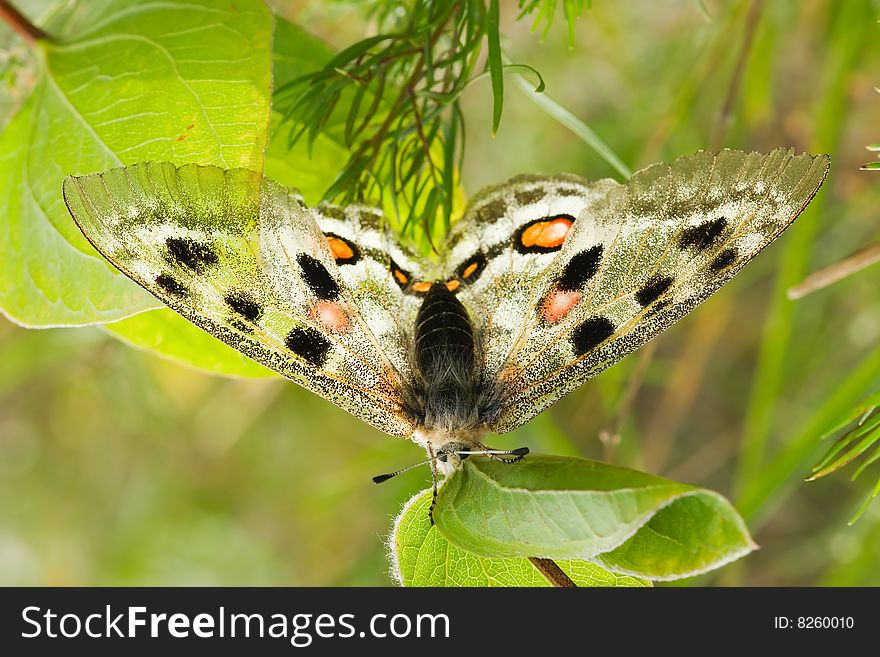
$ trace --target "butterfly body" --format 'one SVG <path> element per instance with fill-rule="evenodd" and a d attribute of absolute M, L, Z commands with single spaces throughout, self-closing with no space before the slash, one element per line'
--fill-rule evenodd
<path fill-rule="evenodd" d="M 424 446 L 442 470 L 450 471 L 489 434 L 510 431 L 659 333 L 707 298 L 789 225 L 813 197 L 827 174 L 828 156 L 797 155 L 781 149 L 770 153 L 704 152 L 639 171 L 626 185 L 609 180 L 589 182 L 573 176 L 521 177 L 478 194 L 450 234 L 446 251 L 437 263 L 418 257 L 382 227 L 381 212 L 367 206 L 306 206 L 299 194 L 247 170 L 146 163 L 64 180 L 65 202 L 86 237 L 112 264 L 180 314 L 224 342 L 390 434 L 410 438 Z"/>

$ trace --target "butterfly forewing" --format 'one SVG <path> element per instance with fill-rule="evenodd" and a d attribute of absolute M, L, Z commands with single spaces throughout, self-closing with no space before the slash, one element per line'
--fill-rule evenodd
<path fill-rule="evenodd" d="M 329 241 L 298 194 L 249 171 L 187 165 L 179 169 L 168 163 L 146 163 L 64 181 L 64 196 L 72 215 L 89 240 L 110 262 L 180 314 L 233 347 L 335 403 L 387 433 L 409 436 L 415 424 L 405 411 L 403 361 L 393 349 L 384 349 L 370 327 L 380 325 L 379 314 L 390 315 L 396 309 L 393 295 L 368 308 L 369 323 L 359 310 L 358 287 L 348 285 Z M 377 272 L 374 286 L 391 289 L 390 272 Z M 390 328 L 383 341 L 403 342 Z"/>
<path fill-rule="evenodd" d="M 522 248 L 522 226 L 543 219 L 552 219 L 572 210 L 557 193 L 545 195 L 545 205 L 508 202 L 502 218 L 484 232 L 508 233 L 510 248 L 485 265 L 485 275 L 464 293 L 470 308 L 484 307 L 485 321 L 481 323 L 484 381 L 495 382 L 485 417 L 489 429 L 500 433 L 520 426 L 550 404 L 655 336 L 707 298 L 786 228 L 813 197 L 827 174 L 828 157 L 796 156 L 790 151 L 778 150 L 766 155 L 726 150 L 717 155 L 701 152 L 670 164 L 655 165 L 636 174 L 625 186 L 609 181 L 579 185 L 582 208 L 556 251 Z M 479 223 L 472 214 L 459 229 L 480 233 Z M 555 180 L 534 183 L 553 189 Z"/>

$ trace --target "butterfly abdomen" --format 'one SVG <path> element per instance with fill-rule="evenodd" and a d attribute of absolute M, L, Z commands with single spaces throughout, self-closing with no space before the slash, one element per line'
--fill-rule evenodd
<path fill-rule="evenodd" d="M 423 406 L 422 411 L 425 428 L 451 430 L 472 428 L 477 416 L 477 403 L 475 389 L 475 343 L 473 326 L 466 309 L 445 284 L 433 284 L 426 294 L 416 318 L 414 356 L 421 386 L 420 395 Z"/>

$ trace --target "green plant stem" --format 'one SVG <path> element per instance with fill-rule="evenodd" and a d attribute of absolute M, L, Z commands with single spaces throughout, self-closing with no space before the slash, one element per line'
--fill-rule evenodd
<path fill-rule="evenodd" d="M 545 93 L 537 93 L 523 76 L 518 76 L 517 83 L 529 99 L 533 101 L 550 116 L 570 130 L 592 148 L 626 180 L 632 175 L 632 170 L 627 166 L 616 152 L 593 130 L 576 116 L 559 104 Z"/>
<path fill-rule="evenodd" d="M 6 0 L 0 0 L 0 18 L 25 40 L 32 44 L 38 40 L 48 39 L 50 35 L 34 25 L 12 5 Z"/>
<path fill-rule="evenodd" d="M 577 586 L 572 580 L 552 559 L 548 559 L 536 557 L 529 557 L 529 560 L 532 564 L 548 581 L 553 587 L 568 588 L 576 588 Z"/>
<path fill-rule="evenodd" d="M 757 528 L 768 518 L 771 511 L 782 502 L 787 492 L 807 475 L 810 470 L 804 464 L 805 459 L 824 447 L 819 441 L 819 437 L 832 422 L 846 409 L 857 403 L 867 390 L 875 386 L 880 375 L 880 347 L 863 360 L 844 381 L 833 384 L 833 388 L 824 397 L 824 401 L 815 411 L 810 419 L 786 444 L 784 448 L 762 467 L 761 476 L 746 482 L 737 502 L 737 508 L 752 527 Z"/>
<path fill-rule="evenodd" d="M 787 299 L 787 290 L 803 279 L 809 266 L 809 259 L 826 203 L 827 193 L 804 212 L 785 242 L 773 294 L 773 302 L 766 316 L 755 378 L 746 415 L 738 465 L 734 478 L 734 487 L 738 501 L 754 509 L 767 502 L 755 498 L 756 481 L 764 467 L 772 433 L 773 420 L 782 387 L 789 343 L 794 333 L 796 305 Z M 844 91 L 844 80 L 862 54 L 871 34 L 866 27 L 853 34 L 852 25 L 873 26 L 873 21 L 865 7 L 857 3 L 843 3 L 828 10 L 835 14 L 829 25 L 829 42 L 834 44 L 825 58 L 827 63 L 817 95 L 820 99 L 817 135 L 810 145 L 810 152 L 834 152 L 841 135 L 840 117 L 848 100 Z M 789 477 L 796 477 L 796 471 L 788 473 L 768 487 L 760 487 L 771 493 Z M 808 443 L 800 454 L 805 458 L 813 451 Z M 813 439 L 817 440 L 824 428 L 825 420 L 818 427 Z M 842 409 L 827 418 L 829 424 Z M 865 392 L 862 388 L 855 394 L 856 398 Z M 790 455 L 790 443 L 784 450 Z M 766 470 L 759 478 L 766 477 Z"/>
<path fill-rule="evenodd" d="M 747 16 L 743 40 L 737 59 L 734 71 L 711 141 L 711 150 L 716 151 L 722 146 L 724 138 L 738 94 L 752 45 L 754 41 L 754 36 L 765 0 L 753 0 Z"/>

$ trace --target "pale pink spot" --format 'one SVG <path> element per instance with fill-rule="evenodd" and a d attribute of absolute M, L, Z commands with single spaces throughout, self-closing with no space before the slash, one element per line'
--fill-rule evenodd
<path fill-rule="evenodd" d="M 554 324 L 565 318 L 577 304 L 580 300 L 582 295 L 579 291 L 564 291 L 554 290 L 549 293 L 542 307 L 541 312 L 542 317 L 547 324 Z"/>
<path fill-rule="evenodd" d="M 338 334 L 343 333 L 348 328 L 349 322 L 348 318 L 343 310 L 338 304 L 328 301 L 319 301 L 310 311 L 311 317 L 329 331 Z"/>

